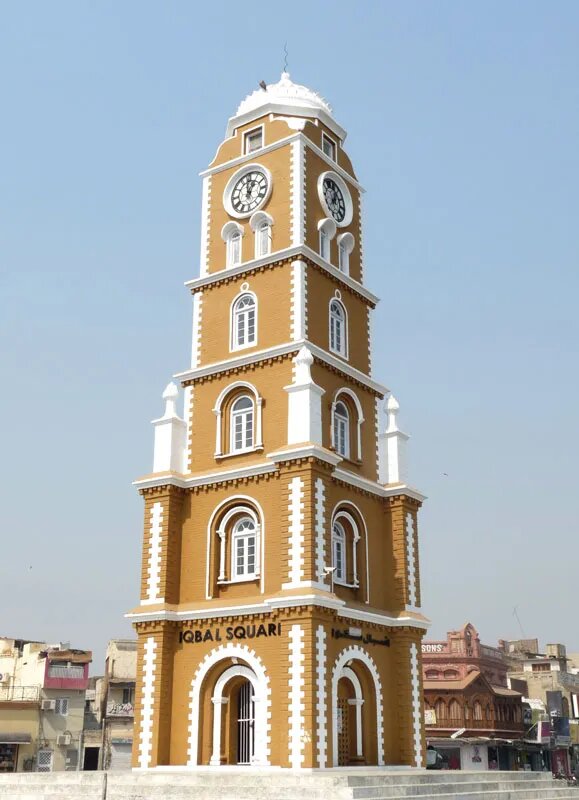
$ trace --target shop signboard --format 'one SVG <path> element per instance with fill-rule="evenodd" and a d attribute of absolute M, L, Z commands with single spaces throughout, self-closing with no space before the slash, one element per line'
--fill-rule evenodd
<path fill-rule="evenodd" d="M 562 747 L 569 746 L 571 742 L 569 718 L 565 717 L 557 717 L 552 719 L 553 728 L 553 732 L 555 739 L 555 747 Z"/>
<path fill-rule="evenodd" d="M 544 720 L 537 723 L 537 742 L 544 744 L 550 744 L 551 738 L 551 723 L 549 720 L 545 721 Z"/>
<path fill-rule="evenodd" d="M 433 709 L 425 709 L 425 725 L 432 726 L 436 725 L 436 711 Z"/>

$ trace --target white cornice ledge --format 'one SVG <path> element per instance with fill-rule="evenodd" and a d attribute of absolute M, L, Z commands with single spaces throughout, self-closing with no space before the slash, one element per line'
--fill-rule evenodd
<path fill-rule="evenodd" d="M 175 374 L 174 378 L 182 382 L 204 377 L 240 367 L 247 366 L 266 360 L 298 351 L 303 346 L 307 346 L 318 361 L 337 369 L 353 379 L 373 390 L 383 397 L 390 389 L 375 381 L 367 375 L 344 361 L 305 339 L 296 341 L 261 350 L 245 355 L 235 357 L 218 362 L 214 362 L 205 366 L 191 369 Z"/>
<path fill-rule="evenodd" d="M 276 463 L 292 459 L 313 457 L 325 462 L 333 466 L 337 466 L 342 461 L 342 457 L 318 445 L 312 444 L 305 444 L 302 446 L 298 446 L 286 448 L 268 453 L 267 457 Z"/>
<path fill-rule="evenodd" d="M 172 485 L 182 488 L 191 488 L 243 478 L 257 476 L 275 472 L 279 468 L 274 464 L 269 462 L 260 464 L 253 464 L 234 469 L 217 471 L 200 475 L 187 476 L 174 474 L 154 475 L 136 480 L 132 484 L 139 489 Z"/>
<path fill-rule="evenodd" d="M 247 605 L 216 607 L 194 610 L 175 611 L 169 610 L 128 612 L 124 617 L 135 622 L 143 622 L 167 620 L 172 621 L 185 621 L 208 620 L 225 616 L 242 616 L 263 613 L 268 613 L 275 610 L 311 605 L 336 611 L 338 616 L 393 627 L 405 627 L 409 626 L 426 630 L 430 627 L 430 621 L 409 616 L 395 617 L 377 612 L 367 611 L 346 606 L 344 601 L 336 597 L 308 594 L 269 598 L 262 603 L 255 603 Z"/>
<path fill-rule="evenodd" d="M 427 498 L 415 489 L 404 484 L 398 484 L 394 486 L 384 486 L 376 482 L 360 476 L 348 470 L 336 468 L 333 473 L 333 477 L 351 485 L 382 497 L 391 497 L 401 495 L 405 495 L 422 502 Z"/>
<path fill-rule="evenodd" d="M 246 272 L 276 261 L 304 256 L 317 265 L 324 271 L 376 307 L 379 302 L 379 298 L 360 283 L 344 273 L 327 261 L 323 259 L 307 245 L 302 244 L 269 253 L 268 255 L 257 259 L 251 259 L 234 267 L 226 268 L 204 276 L 186 281 L 184 285 L 192 291 L 196 291 L 228 278 L 242 275 Z"/>

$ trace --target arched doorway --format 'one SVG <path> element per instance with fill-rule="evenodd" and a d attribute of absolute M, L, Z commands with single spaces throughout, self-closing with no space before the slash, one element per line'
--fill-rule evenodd
<path fill-rule="evenodd" d="M 332 673 L 332 766 L 365 765 L 375 765 L 382 766 L 384 762 L 383 714 L 381 681 L 376 665 L 370 655 L 358 646 L 351 646 L 342 651 L 336 660 Z"/>
<path fill-rule="evenodd" d="M 338 766 L 345 766 L 362 763 L 364 759 L 363 752 L 363 735 L 362 708 L 364 701 L 361 684 L 355 672 L 348 667 L 344 667 L 338 682 L 337 713 L 338 753 Z"/>
<path fill-rule="evenodd" d="M 270 736 L 271 692 L 268 677 L 261 659 L 244 645 L 228 644 L 219 647 L 209 653 L 197 670 L 191 684 L 189 725 L 189 766 L 205 764 L 216 766 L 223 764 L 250 764 L 254 766 L 268 766 L 270 754 Z"/>

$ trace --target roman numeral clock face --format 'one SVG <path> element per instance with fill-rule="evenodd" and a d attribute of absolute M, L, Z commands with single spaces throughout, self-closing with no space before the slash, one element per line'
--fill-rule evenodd
<path fill-rule="evenodd" d="M 342 228 L 348 226 L 352 222 L 353 212 L 353 204 L 351 194 L 345 180 L 335 172 L 323 172 L 319 177 L 317 185 L 319 200 L 327 216 L 333 219 L 338 227 Z"/>
<path fill-rule="evenodd" d="M 257 169 L 244 175 L 234 184 L 231 195 L 231 204 L 236 213 L 244 215 L 250 213 L 258 207 L 263 201 L 266 196 L 268 189 L 268 180 L 265 174 Z"/>
<path fill-rule="evenodd" d="M 334 220 L 339 223 L 343 222 L 346 214 L 346 206 L 344 196 L 340 188 L 332 178 L 326 177 L 323 182 L 323 193 L 326 204 Z"/>

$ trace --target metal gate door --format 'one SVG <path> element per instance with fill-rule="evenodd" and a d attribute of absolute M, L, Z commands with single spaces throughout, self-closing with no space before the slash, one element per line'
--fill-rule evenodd
<path fill-rule="evenodd" d="M 238 726 L 237 763 L 241 765 L 248 765 L 252 763 L 254 754 L 255 732 L 255 712 L 254 691 L 252 685 L 248 680 L 241 685 L 239 691 L 238 706 L 239 710 L 238 717 Z"/>
<path fill-rule="evenodd" d="M 350 743 L 349 720 L 349 706 L 347 698 L 339 698 L 337 710 L 338 734 L 338 766 L 348 766 L 350 759 Z"/>

